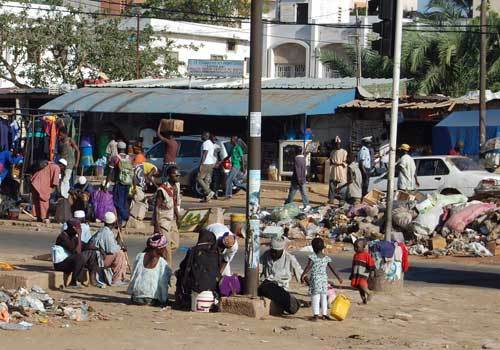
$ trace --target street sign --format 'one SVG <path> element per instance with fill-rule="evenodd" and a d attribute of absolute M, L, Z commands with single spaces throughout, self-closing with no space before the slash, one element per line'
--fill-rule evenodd
<path fill-rule="evenodd" d="M 244 61 L 236 60 L 206 60 L 188 59 L 188 75 L 196 77 L 242 77 L 244 74 Z"/>

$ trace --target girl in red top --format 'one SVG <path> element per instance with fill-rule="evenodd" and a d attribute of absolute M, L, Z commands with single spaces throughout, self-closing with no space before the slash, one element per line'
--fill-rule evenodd
<path fill-rule="evenodd" d="M 352 270 L 350 278 L 352 287 L 358 289 L 363 302 L 365 305 L 369 301 L 371 297 L 371 293 L 368 288 L 368 278 L 374 273 L 375 269 L 375 263 L 369 252 L 365 250 L 366 241 L 363 239 L 359 239 L 354 243 L 355 254 L 353 258 Z"/>

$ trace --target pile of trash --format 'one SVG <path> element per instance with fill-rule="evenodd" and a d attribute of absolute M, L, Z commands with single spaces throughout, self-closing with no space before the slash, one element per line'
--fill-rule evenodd
<path fill-rule="evenodd" d="M 22 288 L 15 290 L 0 289 L 0 330 L 30 330 L 34 324 L 53 324 L 59 321 L 63 327 L 68 327 L 67 320 L 76 321 L 88 321 L 92 319 L 106 319 L 98 313 L 91 315 L 94 310 L 85 302 L 75 301 L 71 302 L 67 302 L 62 299 L 57 302 L 51 297 L 40 287 L 34 286 L 29 290 Z"/>
<path fill-rule="evenodd" d="M 393 226 L 391 240 L 398 242 L 406 242 L 411 255 L 448 255 L 491 256 L 495 254 L 496 246 L 500 246 L 500 208 L 494 203 L 487 203 L 479 201 L 469 201 L 464 195 L 442 195 L 434 192 L 426 197 L 420 194 L 412 195 L 398 191 L 393 202 L 392 222 Z M 261 212 L 262 236 L 268 238 L 284 236 L 291 240 L 310 240 L 317 236 L 328 238 L 333 242 L 353 243 L 361 237 L 373 241 L 384 239 L 386 199 L 370 192 L 360 204 L 354 205 L 344 204 L 338 207 L 327 205 L 314 208 L 307 212 L 301 211 L 295 204 L 291 203 L 268 212 Z"/>

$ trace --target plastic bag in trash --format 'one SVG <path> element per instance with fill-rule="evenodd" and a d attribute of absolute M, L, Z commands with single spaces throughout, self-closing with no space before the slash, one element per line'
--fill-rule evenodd
<path fill-rule="evenodd" d="M 300 212 L 298 206 L 292 203 L 288 203 L 282 207 L 280 207 L 273 209 L 271 216 L 274 221 L 279 221 L 292 219 L 296 217 Z"/>

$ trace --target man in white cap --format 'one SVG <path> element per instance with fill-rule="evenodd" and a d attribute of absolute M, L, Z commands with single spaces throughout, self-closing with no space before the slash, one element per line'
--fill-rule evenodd
<path fill-rule="evenodd" d="M 126 153 L 127 144 L 121 140 L 117 145 L 118 149 L 118 155 L 111 158 L 109 164 L 109 172 L 106 180 L 105 187 L 112 179 L 115 184 L 113 190 L 113 199 L 116 211 L 118 215 L 118 224 L 124 227 L 129 218 L 129 207 L 128 198 L 130 187 L 133 183 L 133 179 L 134 173 L 132 160 L 130 158 Z"/>
<path fill-rule="evenodd" d="M 235 256 L 238 250 L 238 244 L 236 236 L 232 233 L 228 227 L 222 224 L 218 223 L 213 224 L 209 225 L 205 228 L 214 234 L 217 240 L 217 245 L 221 254 L 223 258 L 223 262 L 221 268 L 221 274 L 224 276 L 231 276 L 231 272 L 230 263 Z"/>
<path fill-rule="evenodd" d="M 336 194 L 338 197 L 341 193 L 340 189 L 347 181 L 347 151 L 341 147 L 341 140 L 339 136 L 336 136 L 335 141 L 335 149 L 331 152 L 330 157 L 330 166 L 331 164 L 330 174 L 328 200 L 330 204 L 333 204 Z"/>
<path fill-rule="evenodd" d="M 86 221 L 86 219 L 85 212 L 82 210 L 78 210 L 74 212 L 73 217 L 81 222 L 81 241 L 86 244 L 88 243 L 92 236 L 90 231 L 90 227 Z"/>
<path fill-rule="evenodd" d="M 303 270 L 295 257 L 286 251 L 287 240 L 283 238 L 273 238 L 271 242 L 271 249 L 265 252 L 260 259 L 260 277 L 261 283 L 258 289 L 259 295 L 270 299 L 278 305 L 289 314 L 294 314 L 299 310 L 300 305 L 297 299 L 288 292 L 289 284 L 293 274 L 298 282 L 300 280 Z"/>
<path fill-rule="evenodd" d="M 357 156 L 357 160 L 359 164 L 359 167 L 361 171 L 362 179 L 362 198 L 368 193 L 369 179 L 371 171 L 371 165 L 372 161 L 369 147 L 372 141 L 372 136 L 368 136 L 363 138 L 362 139 L 362 146 L 358 152 Z"/>
<path fill-rule="evenodd" d="M 398 148 L 402 155 L 397 164 L 397 169 L 399 170 L 398 179 L 398 189 L 403 191 L 410 192 L 410 193 L 415 191 L 417 186 L 420 186 L 416 173 L 416 167 L 415 162 L 409 154 L 410 150 L 410 146 L 407 144 L 403 144 Z"/>
<path fill-rule="evenodd" d="M 114 285 L 125 285 L 127 282 L 125 278 L 126 276 L 127 262 L 124 250 L 118 243 L 113 233 L 113 229 L 116 225 L 117 218 L 115 214 L 111 212 L 107 212 L 105 215 L 104 226 L 94 235 L 90 241 L 101 253 L 101 256 L 104 268 L 111 268 L 113 272 L 112 283 Z"/>

